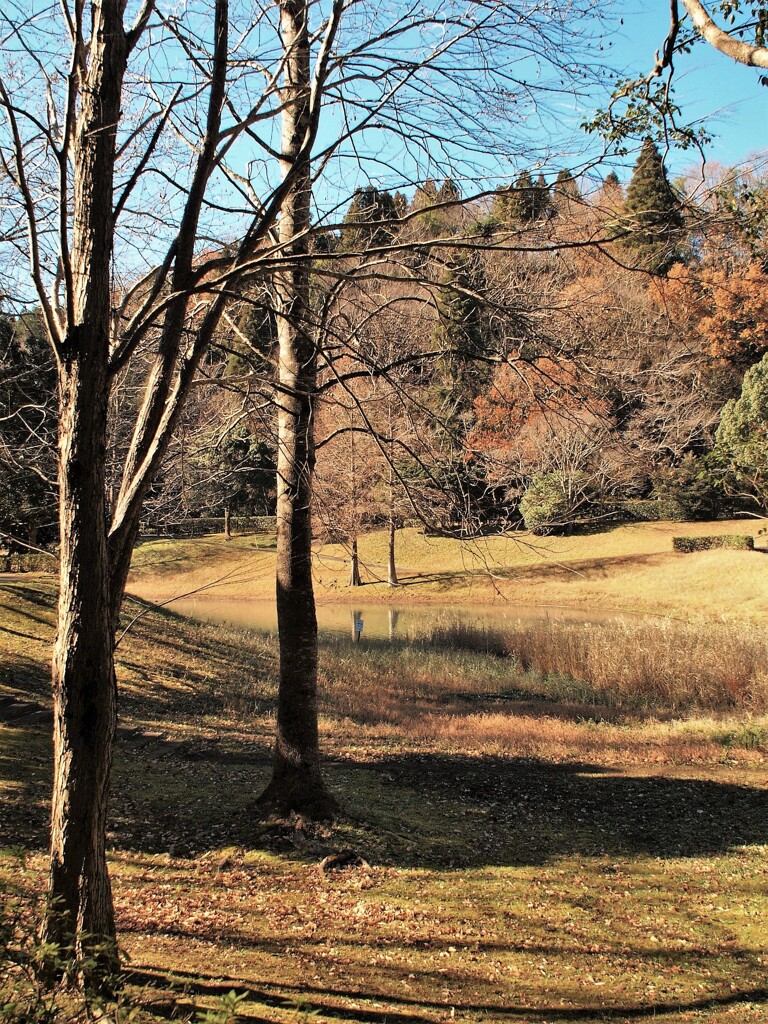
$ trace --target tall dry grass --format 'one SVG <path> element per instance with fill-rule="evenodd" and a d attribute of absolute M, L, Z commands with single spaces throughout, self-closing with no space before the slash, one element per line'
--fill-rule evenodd
<path fill-rule="evenodd" d="M 548 620 L 506 628 L 503 632 L 460 625 L 434 629 L 424 642 L 429 646 L 482 653 L 510 659 L 519 674 L 540 676 L 547 696 L 558 699 L 592 700 L 618 707 L 663 709 L 673 711 L 704 710 L 726 711 L 735 709 L 756 712 L 768 710 L 768 632 L 754 627 L 714 623 L 688 624 L 666 619 L 656 623 L 621 621 L 602 623 L 576 623 Z"/>

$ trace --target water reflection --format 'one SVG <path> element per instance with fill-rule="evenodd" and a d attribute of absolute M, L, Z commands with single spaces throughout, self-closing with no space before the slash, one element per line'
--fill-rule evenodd
<path fill-rule="evenodd" d="M 551 619 L 560 621 L 601 622 L 642 618 L 618 613 L 591 613 L 581 609 L 561 607 L 498 605 L 489 606 L 421 605 L 398 608 L 382 604 L 355 604 L 336 603 L 317 605 L 318 628 L 321 634 L 328 636 L 350 637 L 357 644 L 363 639 L 401 640 L 426 634 L 438 627 L 444 628 L 456 624 L 469 624 L 480 628 L 499 629 L 519 623 Z M 199 598 L 173 602 L 171 609 L 198 619 L 244 626 L 266 633 L 276 632 L 276 610 L 273 602 L 252 602 Z"/>

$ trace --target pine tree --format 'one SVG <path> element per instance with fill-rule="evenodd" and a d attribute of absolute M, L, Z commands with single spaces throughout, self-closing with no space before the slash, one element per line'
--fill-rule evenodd
<path fill-rule="evenodd" d="M 355 190 L 344 220 L 339 248 L 344 251 L 372 248 L 388 245 L 393 239 L 396 232 L 396 225 L 392 223 L 398 219 L 398 210 L 394 199 L 389 192 L 379 190 L 372 186 Z"/>
<path fill-rule="evenodd" d="M 424 183 L 416 188 L 410 208 L 410 212 L 416 212 L 432 206 L 437 202 L 438 189 L 433 179 L 427 178 Z"/>
<path fill-rule="evenodd" d="M 768 354 L 748 370 L 744 378 L 741 396 L 726 403 L 716 435 L 716 450 L 733 471 L 740 482 L 753 490 L 762 508 L 768 507 Z"/>
<path fill-rule="evenodd" d="M 561 169 L 558 173 L 552 188 L 549 211 L 550 215 L 566 217 L 572 212 L 574 205 L 578 203 L 581 197 L 578 183 L 569 169 Z"/>
<path fill-rule="evenodd" d="M 656 274 L 664 274 L 679 258 L 678 247 L 683 221 L 680 205 L 669 183 L 662 158 L 656 146 L 650 138 L 646 138 L 627 189 L 621 224 L 621 230 L 628 233 L 621 243 L 631 254 L 638 267 Z"/>
<path fill-rule="evenodd" d="M 466 258 L 456 257 L 442 275 L 437 304 L 438 320 L 432 339 L 432 346 L 445 351 L 437 365 L 437 389 L 442 407 L 451 406 L 449 417 L 461 414 L 471 407 L 487 375 L 485 364 L 476 362 L 486 351 L 486 325 L 483 318 L 481 302 L 477 296 L 481 288 L 478 269 Z"/>
<path fill-rule="evenodd" d="M 407 197 L 401 192 L 397 190 L 393 197 L 394 206 L 398 218 L 402 218 L 407 214 L 409 205 Z"/>
<path fill-rule="evenodd" d="M 546 219 L 552 215 L 553 211 L 552 204 L 552 200 L 549 187 L 546 182 L 544 175 L 540 172 L 536 180 L 532 193 L 531 220 L 538 221 Z"/>
<path fill-rule="evenodd" d="M 459 202 L 461 198 L 461 190 L 451 178 L 446 178 L 437 192 L 435 200 L 439 203 L 452 203 Z"/>
<path fill-rule="evenodd" d="M 505 226 L 516 224 L 528 224 L 542 220 L 551 213 L 551 196 L 543 174 L 539 174 L 535 184 L 529 170 L 520 173 L 512 185 L 498 191 L 494 197 L 491 213 L 492 220 Z"/>
<path fill-rule="evenodd" d="M 27 313 L 16 319 L 0 314 L 0 530 L 35 543 L 46 543 L 55 539 L 57 532 L 56 510 L 57 498 L 55 450 L 56 446 L 55 367 L 44 331 L 42 319 L 38 313 Z"/>
<path fill-rule="evenodd" d="M 571 171 L 567 169 L 561 169 L 558 173 L 556 177 L 553 189 L 556 195 L 563 195 L 574 198 L 578 198 L 580 194 L 578 184 Z"/>

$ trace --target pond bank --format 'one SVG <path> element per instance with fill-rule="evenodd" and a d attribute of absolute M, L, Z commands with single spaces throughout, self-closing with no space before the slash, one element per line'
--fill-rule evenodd
<path fill-rule="evenodd" d="M 762 525 L 759 521 L 720 521 L 711 523 L 649 523 L 625 525 L 581 536 L 538 538 L 524 532 L 463 543 L 449 538 L 428 538 L 413 528 L 397 533 L 399 587 L 392 588 L 379 580 L 386 557 L 386 532 L 372 532 L 359 539 L 363 587 L 348 588 L 348 560 L 342 545 L 319 545 L 315 552 L 315 583 L 317 604 L 389 605 L 397 609 L 428 604 L 488 606 L 523 608 L 530 606 L 570 608 L 588 612 L 658 615 L 692 619 L 760 621 L 768 617 L 768 564 L 763 551 L 716 550 L 684 555 L 672 551 L 672 536 L 741 533 L 757 536 Z M 223 537 L 148 541 L 137 547 L 128 591 L 155 603 L 186 596 L 271 603 L 274 596 L 274 540 L 264 534 L 225 541 Z"/>

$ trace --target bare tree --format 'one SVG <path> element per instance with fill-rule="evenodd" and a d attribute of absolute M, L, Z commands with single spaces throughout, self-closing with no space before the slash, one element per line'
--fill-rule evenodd
<path fill-rule="evenodd" d="M 184 15 L 165 15 L 147 0 L 127 27 L 122 0 L 98 0 L 46 9 L 27 18 L 12 3 L 0 20 L 7 59 L 0 80 L 0 104 L 6 117 L 0 145 L 10 229 L 5 232 L 28 262 L 31 293 L 18 269 L 18 299 L 38 302 L 57 362 L 59 389 L 60 590 L 58 628 L 53 660 L 54 722 L 54 779 L 51 834 L 50 912 L 45 929 L 45 940 L 91 956 L 93 980 L 106 976 L 116 964 L 114 915 L 105 852 L 106 819 L 116 716 L 114 637 L 144 497 L 158 469 L 202 357 L 219 322 L 233 281 L 275 258 L 283 242 L 270 234 L 286 195 L 306 189 L 306 155 L 314 144 L 322 80 L 342 4 L 337 4 L 327 22 L 311 88 L 314 116 L 285 158 L 282 181 L 260 193 L 228 166 L 229 153 L 242 136 L 259 143 L 255 125 L 269 124 L 287 108 L 277 81 L 296 56 L 294 41 L 280 41 L 279 27 L 262 19 L 279 43 L 270 73 L 252 51 L 254 26 L 237 22 L 227 0 L 186 9 Z M 116 498 L 107 508 L 106 454 L 109 396 L 131 361 L 140 356 L 146 369 Z M 236 246 L 209 245 L 210 220 L 225 215 L 241 225 Z M 156 46 L 165 46 L 167 81 L 152 61 Z M 26 225 L 27 244 L 19 241 L 18 224 Z M 43 63 L 40 52 L 57 57 Z M 120 288 L 120 276 L 133 282 Z"/>
<path fill-rule="evenodd" d="M 125 0 L 68 0 L 30 12 L 11 0 L 0 15 L 0 82 L 3 243 L 28 266 L 9 265 L 20 304 L 39 304 L 57 364 L 59 391 L 59 468 L 61 571 L 58 629 L 53 662 L 55 775 L 52 812 L 49 940 L 95 955 L 94 978 L 114 967 L 114 919 L 105 852 L 105 833 L 116 711 L 114 636 L 145 495 L 160 466 L 203 356 L 229 303 L 248 280 L 273 271 L 279 336 L 278 595 L 281 671 L 274 777 L 264 801 L 324 813 L 334 805 L 319 774 L 316 710 L 316 635 L 311 575 L 311 485 L 314 459 L 312 425 L 318 354 L 308 322 L 310 213 L 316 178 L 323 174 L 325 213 L 338 206 L 340 167 L 347 195 L 355 178 L 397 167 L 400 184 L 418 180 L 425 165 L 454 163 L 463 177 L 495 174 L 498 159 L 529 150 L 532 136 L 524 115 L 537 101 L 529 78 L 583 80 L 585 66 L 574 54 L 578 15 L 592 13 L 588 0 L 556 7 L 532 0 L 512 16 L 506 3 L 443 4 L 388 10 L 356 0 L 334 0 L 324 7 L 298 0 L 257 8 L 237 0 L 199 0 L 167 11 L 151 0 L 139 3 L 128 26 Z M 127 452 L 119 478 L 108 488 L 106 453 L 110 396 L 137 359 L 147 372 L 124 411 L 132 414 Z M 329 136 L 318 136 L 322 105 L 329 110 Z"/>

